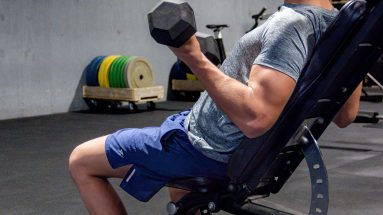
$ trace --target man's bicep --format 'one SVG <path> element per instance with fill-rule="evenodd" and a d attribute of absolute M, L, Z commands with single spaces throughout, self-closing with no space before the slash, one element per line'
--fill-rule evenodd
<path fill-rule="evenodd" d="M 262 111 L 269 116 L 269 119 L 273 124 L 279 116 L 291 95 L 294 89 L 296 83 L 294 79 L 287 75 L 277 70 L 267 67 L 254 64 L 250 74 L 248 86 L 252 88 L 256 101 L 254 102 L 262 103 Z"/>

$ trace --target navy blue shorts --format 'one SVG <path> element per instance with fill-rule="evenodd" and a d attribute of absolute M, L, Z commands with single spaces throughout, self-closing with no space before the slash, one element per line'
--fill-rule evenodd
<path fill-rule="evenodd" d="M 164 186 L 170 181 L 177 179 L 193 177 L 225 178 L 227 164 L 213 160 L 203 155 L 193 147 L 188 139 L 183 123 L 189 111 L 169 116 L 160 127 L 150 127 L 139 129 L 122 129 L 108 136 L 105 145 L 107 158 L 112 168 L 118 168 L 130 164 L 134 164 L 122 181 L 120 185 L 124 190 L 137 199 L 141 201 L 147 201 Z"/>

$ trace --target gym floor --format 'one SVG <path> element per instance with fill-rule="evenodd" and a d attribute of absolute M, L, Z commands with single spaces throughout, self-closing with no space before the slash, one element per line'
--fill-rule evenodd
<path fill-rule="evenodd" d="M 132 114 L 123 109 L 112 113 L 104 112 L 92 112 L 86 111 L 10 120 L 0 121 L 0 137 L 1 143 L 0 166 L 0 215 L 29 215 L 34 214 L 45 215 L 60 215 L 87 214 L 68 173 L 67 166 L 67 159 L 72 149 L 77 145 L 89 139 L 109 133 L 124 127 L 140 127 L 158 125 L 169 115 L 191 107 L 192 103 L 188 102 L 158 102 L 156 111 L 145 111 L 145 106 L 138 106 L 142 111 Z M 383 122 L 376 124 L 353 124 L 343 130 L 331 125 L 319 141 L 328 171 L 330 183 L 330 201 L 329 214 L 366 215 L 378 215 L 383 213 Z M 279 194 L 267 199 L 262 202 L 291 212 L 295 214 L 305 214 L 309 204 L 310 196 L 310 181 L 305 164 L 303 162 Z M 135 215 L 166 214 L 165 206 L 169 199 L 166 188 L 162 189 L 149 203 L 141 203 L 130 197 L 118 188 L 119 180 L 112 180 L 130 213 Z M 383 103 L 362 103 L 361 109 L 371 110 L 383 113 Z"/>

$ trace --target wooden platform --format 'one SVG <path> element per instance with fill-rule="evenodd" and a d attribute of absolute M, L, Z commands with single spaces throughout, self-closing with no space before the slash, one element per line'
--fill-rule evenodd
<path fill-rule="evenodd" d="M 173 79 L 172 82 L 172 90 L 179 91 L 204 91 L 205 89 L 202 84 L 199 80 L 181 80 Z"/>
<path fill-rule="evenodd" d="M 163 86 L 157 86 L 141 88 L 106 88 L 90 86 L 83 86 L 83 98 L 96 99 L 122 101 L 134 102 L 136 103 L 143 102 L 156 101 L 164 98 L 164 90 Z"/>

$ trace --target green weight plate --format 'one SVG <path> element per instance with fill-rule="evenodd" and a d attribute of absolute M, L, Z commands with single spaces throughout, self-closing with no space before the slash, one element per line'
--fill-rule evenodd
<path fill-rule="evenodd" d="M 121 61 L 119 62 L 117 72 L 118 70 L 118 86 L 122 87 L 120 88 L 125 88 L 124 84 L 123 83 L 124 79 L 123 75 L 124 75 L 123 71 L 122 71 L 124 67 L 124 62 L 125 62 L 127 57 L 125 55 L 122 59 L 121 57 Z"/>
<path fill-rule="evenodd" d="M 119 83 L 122 88 L 126 88 L 127 87 L 124 80 L 125 67 L 127 63 L 127 61 L 129 57 L 130 56 L 124 56 L 124 57 L 121 61 L 119 69 Z"/>
<path fill-rule="evenodd" d="M 122 56 L 118 61 L 115 68 L 115 75 L 116 87 L 121 88 L 120 81 L 120 76 L 119 72 L 120 74 L 119 70 L 121 63 L 124 58 L 124 56 Z"/>
<path fill-rule="evenodd" d="M 115 58 L 111 63 L 109 69 L 109 73 L 112 69 L 113 62 L 115 62 L 118 58 L 119 56 Z M 114 71 L 113 72 L 112 75 L 113 80 L 113 82 L 115 78 L 113 77 L 114 75 Z M 114 69 L 115 65 L 113 68 L 113 70 L 115 70 Z M 110 79 L 109 82 L 110 84 Z M 110 87 L 112 87 L 111 85 Z"/>
<path fill-rule="evenodd" d="M 114 59 L 109 68 L 108 75 L 109 83 L 110 87 L 114 88 L 112 87 L 114 87 L 114 77 L 113 72 L 114 74 L 113 66 L 114 68 L 114 61 L 115 61 Z"/>
<path fill-rule="evenodd" d="M 115 61 L 113 63 L 111 67 L 111 71 L 110 72 L 112 80 L 111 79 L 112 85 L 114 88 L 118 88 L 118 83 L 117 70 L 118 64 L 121 58 L 120 56 L 119 58 L 115 59 Z"/>
<path fill-rule="evenodd" d="M 115 81 L 116 87 L 121 88 L 120 81 L 120 73 L 119 75 L 120 71 L 119 72 L 121 64 L 121 63 L 124 58 L 124 56 L 121 56 L 116 63 L 115 70 Z"/>
<path fill-rule="evenodd" d="M 116 88 L 118 88 L 119 87 L 117 70 L 120 59 L 121 61 L 121 56 L 117 58 L 112 62 L 112 64 L 110 68 L 109 76 L 111 87 Z"/>
<path fill-rule="evenodd" d="M 118 58 L 116 58 L 111 64 L 108 75 L 109 79 L 110 87 L 114 88 L 115 86 L 115 69 L 114 69 L 116 64 L 115 63 Z"/>

